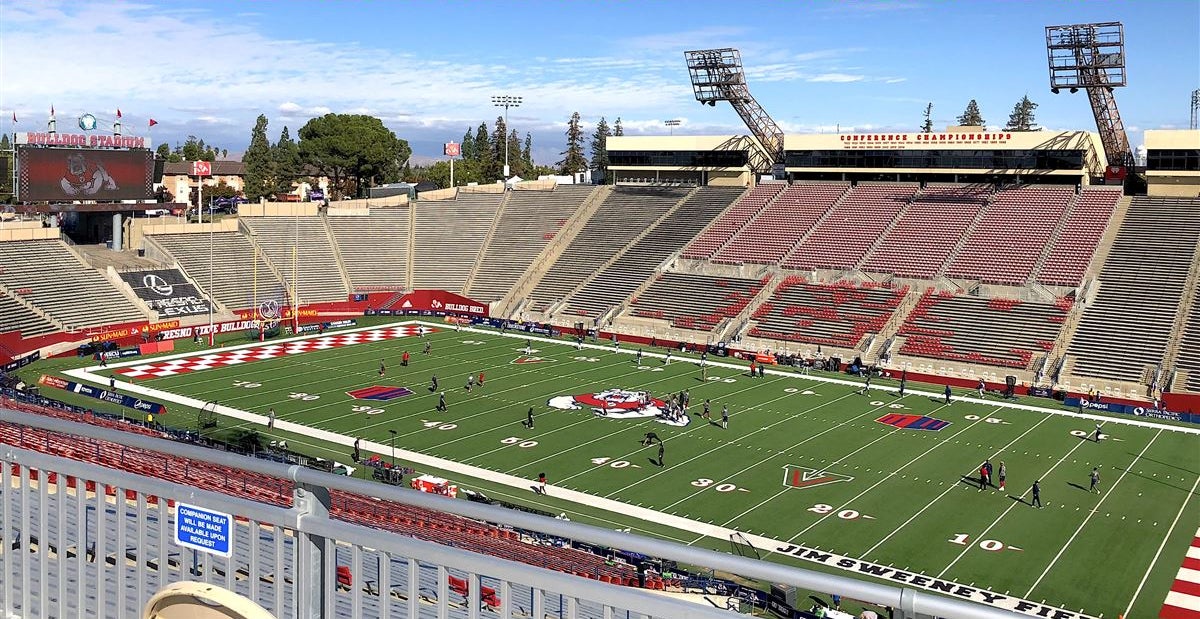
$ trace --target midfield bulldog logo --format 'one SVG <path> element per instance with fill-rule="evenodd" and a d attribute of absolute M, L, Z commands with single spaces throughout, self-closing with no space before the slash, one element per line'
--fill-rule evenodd
<path fill-rule="evenodd" d="M 687 425 L 689 418 L 685 415 L 678 420 L 670 420 L 665 417 L 665 401 L 651 397 L 647 398 L 646 393 L 620 389 L 610 389 L 602 392 L 577 395 L 557 396 L 548 401 L 549 407 L 565 410 L 577 410 L 589 407 L 596 414 L 618 419 L 646 418 L 657 417 L 659 422 L 680 426 Z"/>

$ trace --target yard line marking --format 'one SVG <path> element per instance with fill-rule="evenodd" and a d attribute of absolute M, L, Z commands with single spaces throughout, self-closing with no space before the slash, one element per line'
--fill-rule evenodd
<path fill-rule="evenodd" d="M 879 547 L 903 529 L 923 513 L 952 491 L 960 486 L 956 483 L 951 485 L 939 495 L 925 505 L 911 517 L 866 551 L 859 555 L 860 559 L 875 551 Z M 1042 419 L 1021 434 L 995 453 L 992 457 L 996 458 L 1007 450 L 1015 443 L 1046 421 L 1054 417 L 1051 415 L 1045 415 Z M 998 408 L 992 411 L 989 415 L 999 410 Z"/>
<path fill-rule="evenodd" d="M 1073 534 L 1060 549 L 1053 559 L 1025 594 L 1027 598 L 1050 571 L 1090 520 L 1097 512 L 1099 508 L 1114 491 L 1128 473 L 1162 433 L 1161 429 L 1152 438 L 1112 485 L 1079 526 Z"/>
<path fill-rule="evenodd" d="M 1027 490 L 1018 497 L 1020 501 L 1015 501 L 1006 509 L 989 525 L 977 536 L 974 537 L 981 539 L 993 528 L 1018 504 L 1024 504 L 1024 497 Z M 1062 464 L 1075 450 L 1089 441 L 1079 440 L 1072 448 L 1037 479 L 1044 479 L 1056 469 L 1058 465 Z M 973 545 L 968 545 L 961 551 L 955 559 L 950 562 L 936 577 L 940 578 L 943 576 L 968 552 L 975 546 Z"/>
<path fill-rule="evenodd" d="M 610 438 L 628 430 L 628 426 L 619 426 L 618 429 L 610 433 L 586 442 L 577 444 L 571 447 L 529 462 L 519 467 L 510 469 L 506 472 L 512 473 L 516 471 L 520 468 L 524 468 L 571 451 L 582 448 L 598 441 Z M 706 420 L 704 424 L 697 423 L 696 427 L 684 431 L 678 436 L 685 436 L 696 430 L 706 427 L 708 424 Z M 731 397 L 738 394 L 759 388 L 755 385 L 729 393 L 725 397 Z M 640 452 L 639 451 L 631 452 L 623 456 L 619 456 L 613 459 L 628 459 Z M 647 425 L 643 423 L 635 427 L 641 428 Z"/>
<path fill-rule="evenodd" d="M 782 454 L 809 441 L 817 438 L 824 434 L 843 427 L 853 421 L 864 416 L 874 414 L 887 405 L 885 404 L 856 417 L 826 429 L 819 433 L 812 435 L 793 445 L 777 451 L 773 454 L 750 465 L 732 474 L 726 476 L 721 481 L 727 481 L 752 468 L 759 466 L 773 458 L 777 457 Z M 670 504 L 661 509 L 668 509 L 693 498 L 705 491 L 703 490 L 698 490 L 689 495 Z M 747 512 L 744 512 L 733 519 L 725 522 L 720 526 L 728 526 L 732 521 L 748 513 L 749 509 Z M 851 395 L 856 395 L 853 391 L 842 398 L 841 397 L 828 403 L 831 404 Z M 898 430 L 894 430 L 876 440 L 876 441 L 880 440 L 895 433 Z M 790 488 L 784 488 L 784 489 L 772 497 L 772 499 L 787 491 Z M 693 544 L 701 538 L 698 538 L 692 541 Z M 702 455 L 707 455 L 712 451 L 701 454 Z M 691 461 L 690 459 L 684 463 Z M 763 430 L 770 429 L 769 427 Z M 815 410 L 816 406 L 815 408 L 809 410 Z"/>
<path fill-rule="evenodd" d="M 689 462 L 700 456 L 696 456 L 678 464 L 648 476 L 619 489 L 604 495 L 609 498 L 614 494 L 628 489 L 667 471 L 673 470 L 684 463 Z M 786 395 L 743 409 L 743 412 L 753 410 L 774 402 L 788 398 L 794 394 L 784 394 Z M 709 421 L 702 424 L 698 423 L 692 428 L 680 433 L 677 437 L 685 436 L 709 427 Z M 595 467 L 585 469 L 573 475 L 566 477 L 561 481 L 566 481 L 596 471 Z M 617 458 L 622 459 L 632 458 L 643 450 L 635 450 Z M 726 443 L 700 455 L 705 455 L 730 444 Z M 791 419 L 797 415 L 780 420 L 779 424 Z M 764 384 L 771 384 L 779 381 L 776 379 Z M 838 401 L 834 400 L 825 404 Z"/>
<path fill-rule="evenodd" d="M 885 475 L 876 482 L 855 496 L 845 502 L 836 510 L 831 511 L 823 516 L 788 539 L 788 543 L 791 543 L 828 518 L 884 483 L 890 480 L 890 476 Z M 901 466 L 895 469 L 895 471 L 903 470 L 941 446 L 946 444 L 954 438 L 984 422 L 986 417 L 981 417 L 943 441 L 939 442 Z"/>
<path fill-rule="evenodd" d="M 1140 582 L 1123 615 L 1128 616 L 1149 577 L 1151 572 L 1157 563 L 1168 541 L 1186 508 L 1192 496 L 1196 494 L 1197 487 L 1200 487 L 1200 476 L 1197 476 L 1196 480 L 1187 495 L 1176 516 L 1151 561 Z M 1200 537 L 1200 530 L 1198 530 L 1195 536 Z M 1191 547 L 1188 551 L 1190 557 Z"/>
<path fill-rule="evenodd" d="M 1016 410 L 1029 411 L 1095 421 L 1147 428 L 1155 430 L 1162 429 L 1187 434 L 1200 435 L 1200 428 L 1176 426 L 1164 426 L 1155 422 L 1129 418 L 1099 415 L 1010 402 L 1001 402 L 959 395 L 956 400 L 966 402 Z M 469 327 L 456 330 L 457 333 L 477 333 L 512 339 L 528 339 L 533 341 L 571 345 L 560 340 L 522 333 L 497 332 L 493 330 Z M 770 368 L 766 373 L 777 376 L 802 377 L 818 382 L 858 387 L 862 386 L 861 382 L 816 375 L 804 375 Z M 399 325 L 412 324 L 432 327 L 444 330 L 446 325 L 418 320 L 410 320 L 394 323 L 362 327 L 336 332 L 349 333 Z M 104 377 L 93 373 L 100 366 L 89 366 L 84 368 L 64 371 L 63 374 L 88 380 L 100 384 L 108 384 Z M 600 351 L 604 350 L 618 354 L 635 355 L 637 350 L 625 349 L 614 351 L 611 347 L 598 344 L 584 344 L 584 348 Z M 707 366 L 720 367 L 744 372 L 747 366 L 708 359 Z M 941 399 L 944 393 L 907 389 L 905 394 Z M 144 363 L 145 359 L 107 364 L 112 369 Z M 277 344 L 319 337 L 319 333 L 277 340 Z M 193 352 L 156 357 L 155 361 L 169 360 L 197 354 Z M 699 358 L 673 357 L 680 363 L 699 365 Z M 258 345 L 253 343 L 200 352 L 212 352 L 222 350 L 233 350 Z M 650 351 L 643 353 L 644 357 L 663 359 L 667 355 Z M 873 387 L 881 391 L 898 392 L 898 387 L 883 385 Z"/>

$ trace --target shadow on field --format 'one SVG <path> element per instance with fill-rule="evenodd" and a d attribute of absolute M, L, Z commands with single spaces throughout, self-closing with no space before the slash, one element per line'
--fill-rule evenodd
<path fill-rule="evenodd" d="M 1027 505 L 1032 505 L 1031 501 L 1027 501 L 1022 497 L 1012 495 L 1008 495 L 1008 498 L 1014 501 Z"/>
<path fill-rule="evenodd" d="M 1072 487 L 1082 491 L 1089 492 L 1089 490 L 1088 490 L 1082 486 L 1073 482 L 1068 482 L 1068 485 Z"/>
<path fill-rule="evenodd" d="M 979 489 L 981 485 L 979 478 L 965 475 L 961 475 L 960 478 L 960 483 L 963 483 L 975 489 Z"/>
<path fill-rule="evenodd" d="M 1195 471 L 1180 467 L 1174 464 L 1160 461 L 1143 455 L 1140 459 L 1145 460 L 1184 472 L 1192 475 L 1196 475 L 1200 474 Z M 1129 455 L 1135 456 L 1138 454 L 1129 453 Z"/>

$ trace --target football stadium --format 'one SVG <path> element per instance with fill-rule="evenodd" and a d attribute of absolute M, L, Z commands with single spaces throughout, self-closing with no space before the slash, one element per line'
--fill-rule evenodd
<path fill-rule="evenodd" d="M 707 617 L 730 616 L 903 618 L 1198 619 L 1200 608 L 1200 129 L 1146 130 L 1144 162 L 1132 150 L 1117 105 L 1125 81 L 1124 32 L 1118 22 L 1046 27 L 1050 87 L 1089 100 L 1097 124 L 1069 130 L 1017 131 L 958 125 L 928 131 L 791 134 L 755 98 L 738 49 L 678 50 L 698 103 L 735 109 L 746 131 L 725 135 L 609 136 L 602 183 L 558 176 L 333 201 L 245 200 L 224 217 L 137 217 L 160 185 L 190 187 L 232 172 L 228 162 L 163 163 L 147 140 L 93 128 L 16 133 L 10 171 L 16 196 L 0 223 L 0 603 L 5 617 Z"/>

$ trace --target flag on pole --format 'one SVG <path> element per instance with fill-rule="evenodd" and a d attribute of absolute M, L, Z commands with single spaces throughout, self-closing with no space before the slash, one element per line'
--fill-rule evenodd
<path fill-rule="evenodd" d="M 150 118 L 149 121 L 149 127 L 152 127 L 158 124 L 156 120 L 152 118 Z"/>
<path fill-rule="evenodd" d="M 51 104 L 50 112 L 50 116 L 53 117 L 55 116 L 54 106 L 52 105 Z"/>
<path fill-rule="evenodd" d="M 117 108 L 116 113 L 116 118 L 120 119 L 121 117 L 122 119 L 122 114 L 119 108 Z"/>
<path fill-rule="evenodd" d="M 15 125 L 18 122 L 16 113 L 13 110 L 12 117 L 12 121 Z"/>

